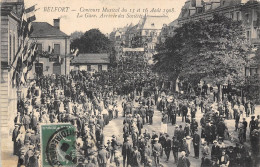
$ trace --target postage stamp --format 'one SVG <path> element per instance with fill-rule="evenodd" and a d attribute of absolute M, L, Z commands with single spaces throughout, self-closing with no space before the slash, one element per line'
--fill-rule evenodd
<path fill-rule="evenodd" d="M 41 132 L 42 160 L 42 166 L 46 167 L 67 166 L 75 166 L 76 162 L 76 152 L 75 145 L 76 143 L 75 128 L 73 125 L 69 124 L 50 124 L 48 125 L 41 125 Z"/>

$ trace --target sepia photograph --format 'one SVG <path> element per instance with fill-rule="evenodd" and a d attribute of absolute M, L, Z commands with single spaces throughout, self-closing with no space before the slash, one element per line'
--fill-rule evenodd
<path fill-rule="evenodd" d="M 260 167 L 260 15 L 260 0 L 51 0 L 0 0 L 1 13 L 0 58 L 0 167 Z"/>

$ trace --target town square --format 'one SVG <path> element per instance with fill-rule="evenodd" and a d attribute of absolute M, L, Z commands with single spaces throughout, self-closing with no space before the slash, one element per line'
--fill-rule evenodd
<path fill-rule="evenodd" d="M 56 0 L 52 2 L 36 0 L 1 0 L 1 47 L 0 132 L 1 154 L 0 167 L 146 167 L 260 167 L 260 162 L 260 29 L 260 0 L 168 0 L 162 1 L 114 0 Z"/>

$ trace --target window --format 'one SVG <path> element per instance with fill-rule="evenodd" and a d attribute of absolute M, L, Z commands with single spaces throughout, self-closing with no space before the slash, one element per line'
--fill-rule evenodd
<path fill-rule="evenodd" d="M 230 13 L 230 17 L 233 21 L 234 15 L 234 13 Z"/>
<path fill-rule="evenodd" d="M 42 48 L 42 44 L 38 43 L 37 46 L 38 51 L 43 51 Z"/>
<path fill-rule="evenodd" d="M 9 61 L 10 65 L 12 62 L 11 63 L 12 59 L 12 37 L 10 33 L 9 38 Z"/>
<path fill-rule="evenodd" d="M 87 71 L 91 71 L 91 65 L 87 65 Z"/>
<path fill-rule="evenodd" d="M 246 23 L 249 23 L 249 14 L 247 12 L 245 15 L 245 19 Z"/>
<path fill-rule="evenodd" d="M 35 73 L 39 76 L 43 75 L 43 63 L 35 63 Z"/>
<path fill-rule="evenodd" d="M 252 39 L 251 38 L 251 31 L 247 31 L 246 34 L 247 41 L 248 40 Z"/>
<path fill-rule="evenodd" d="M 101 72 L 102 70 L 102 65 L 98 65 L 98 71 Z"/>
<path fill-rule="evenodd" d="M 253 76 L 258 74 L 257 70 L 259 69 L 256 67 L 246 67 L 245 70 L 245 75 L 248 76 Z"/>
<path fill-rule="evenodd" d="M 257 32 L 257 38 L 260 39 L 260 29 L 258 29 Z"/>
<path fill-rule="evenodd" d="M 54 54 L 60 54 L 60 44 L 54 44 Z"/>
<path fill-rule="evenodd" d="M 16 54 L 16 49 L 15 36 L 13 36 L 13 55 L 11 59 L 12 62 L 14 58 L 14 57 Z"/>
<path fill-rule="evenodd" d="M 239 21 L 240 19 L 240 12 L 236 12 L 236 20 Z"/>

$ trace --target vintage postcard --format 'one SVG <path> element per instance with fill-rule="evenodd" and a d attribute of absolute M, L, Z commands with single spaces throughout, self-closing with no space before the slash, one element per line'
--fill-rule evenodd
<path fill-rule="evenodd" d="M 51 0 L 1 0 L 1 38 L 0 115 L 0 167 L 164 167 L 258 167 L 260 163 L 259 127 L 260 123 L 260 0 Z"/>

